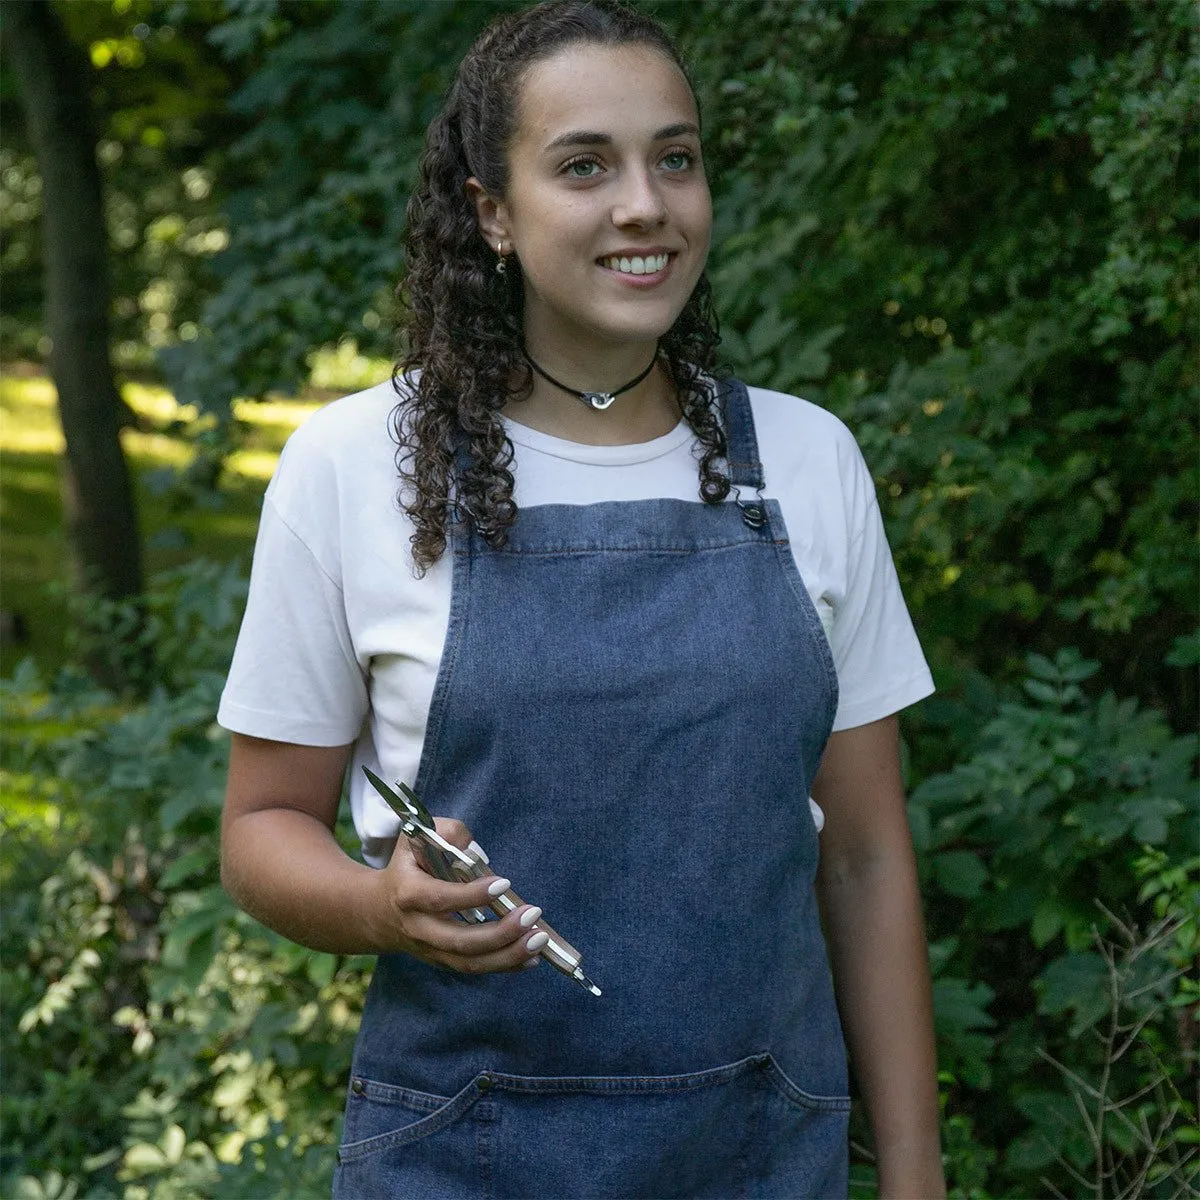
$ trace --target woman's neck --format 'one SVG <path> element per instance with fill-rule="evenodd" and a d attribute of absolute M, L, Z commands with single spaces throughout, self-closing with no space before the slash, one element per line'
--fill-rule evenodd
<path fill-rule="evenodd" d="M 670 375 L 660 361 L 638 384 L 616 396 L 608 407 L 599 411 L 534 370 L 532 374 L 533 389 L 525 400 L 510 401 L 503 410 L 504 415 L 521 424 L 565 440 L 598 445 L 636 444 L 664 435 L 677 425 L 681 415 Z M 528 357 L 545 373 L 572 391 L 615 392 L 642 374 L 658 352 L 656 342 L 609 345 L 601 351 L 584 351 L 582 347 L 560 348 L 530 344 L 526 347 Z"/>

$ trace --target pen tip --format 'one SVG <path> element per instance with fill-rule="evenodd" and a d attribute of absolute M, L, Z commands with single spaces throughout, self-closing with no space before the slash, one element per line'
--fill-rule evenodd
<path fill-rule="evenodd" d="M 573 973 L 573 977 L 584 987 L 594 995 L 598 997 L 602 995 L 601 989 L 594 984 L 583 972 L 582 969 L 577 967 Z"/>

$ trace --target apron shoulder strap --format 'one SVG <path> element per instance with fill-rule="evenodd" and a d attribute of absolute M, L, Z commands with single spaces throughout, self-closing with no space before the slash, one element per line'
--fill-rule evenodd
<path fill-rule="evenodd" d="M 719 400 L 721 416 L 728 442 L 728 463 L 734 487 L 745 487 L 760 491 L 764 486 L 764 475 L 759 453 L 750 399 L 745 384 L 733 377 L 719 383 Z"/>

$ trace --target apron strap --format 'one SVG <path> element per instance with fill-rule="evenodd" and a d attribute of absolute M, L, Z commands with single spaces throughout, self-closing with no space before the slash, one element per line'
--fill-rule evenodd
<path fill-rule="evenodd" d="M 734 377 L 721 382 L 719 386 L 719 403 L 728 443 L 728 463 L 731 474 L 731 481 L 735 487 L 753 488 L 758 493 L 764 486 L 764 474 L 759 456 L 757 440 L 748 391 L 744 383 Z"/>

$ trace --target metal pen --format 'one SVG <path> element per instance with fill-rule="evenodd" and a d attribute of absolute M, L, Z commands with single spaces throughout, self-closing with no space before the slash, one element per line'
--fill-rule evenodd
<path fill-rule="evenodd" d="M 401 820 L 401 830 L 417 847 L 422 859 L 436 877 L 452 882 L 468 881 L 493 873 L 486 860 L 453 845 L 437 832 L 433 818 L 418 797 L 402 782 L 397 783 L 399 794 L 364 765 L 363 770 L 369 781 Z M 545 921 L 538 919 L 529 932 L 544 932 L 549 939 L 538 954 L 563 974 L 571 978 L 595 996 L 601 996 L 601 991 L 582 970 L 582 955 Z M 511 889 L 488 901 L 490 909 L 499 917 L 503 917 L 526 903 Z M 463 914 L 464 918 L 478 923 L 487 919 L 478 908 Z"/>

